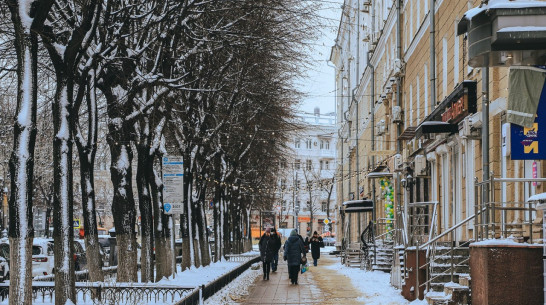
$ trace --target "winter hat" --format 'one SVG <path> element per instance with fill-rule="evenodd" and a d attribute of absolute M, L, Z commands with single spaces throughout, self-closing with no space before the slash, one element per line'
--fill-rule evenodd
<path fill-rule="evenodd" d="M 292 230 L 290 234 L 290 236 L 297 236 L 297 231 L 296 230 Z"/>
<path fill-rule="evenodd" d="M 275 228 L 271 228 L 271 233 L 276 233 L 276 229 Z"/>
<path fill-rule="evenodd" d="M 314 231 L 313 233 L 314 235 L 317 234 L 318 235 L 317 231 Z"/>
<path fill-rule="evenodd" d="M 267 233 L 271 233 L 271 228 L 267 228 L 265 232 Z"/>

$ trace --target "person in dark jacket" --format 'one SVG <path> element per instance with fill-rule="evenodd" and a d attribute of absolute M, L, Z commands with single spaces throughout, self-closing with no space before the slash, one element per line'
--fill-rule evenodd
<path fill-rule="evenodd" d="M 300 269 L 300 267 L 302 256 L 306 254 L 303 242 L 296 232 L 296 230 L 292 230 L 289 237 L 285 243 L 284 248 L 284 260 L 287 261 L 289 276 L 291 283 L 297 285 L 298 283 L 298 276 Z"/>
<path fill-rule="evenodd" d="M 280 237 L 277 233 L 275 228 L 272 228 L 271 233 L 271 241 L 273 254 L 272 259 L 271 266 L 271 270 L 272 272 L 276 272 L 278 264 L 279 252 L 279 251 L 281 247 L 281 241 Z"/>
<path fill-rule="evenodd" d="M 271 262 L 273 258 L 273 248 L 274 250 L 273 242 L 271 238 L 271 229 L 267 228 L 265 232 L 260 239 L 259 244 L 260 253 L 263 265 L 263 280 L 269 280 L 269 275 L 271 266 Z"/>
<path fill-rule="evenodd" d="M 316 267 L 318 263 L 318 259 L 320 258 L 320 248 L 324 247 L 323 238 L 318 235 L 317 231 L 314 231 L 313 235 L 309 241 L 311 252 L 313 259 L 313 263 Z"/>

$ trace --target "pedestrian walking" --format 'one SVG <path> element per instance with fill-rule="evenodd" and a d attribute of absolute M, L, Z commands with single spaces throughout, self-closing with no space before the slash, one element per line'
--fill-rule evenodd
<path fill-rule="evenodd" d="M 280 249 L 282 244 L 281 243 L 281 239 L 277 232 L 275 228 L 272 228 L 271 233 L 271 241 L 273 253 L 271 265 L 271 270 L 272 272 L 276 272 L 278 264 L 279 252 Z"/>
<path fill-rule="evenodd" d="M 271 262 L 273 257 L 273 248 L 274 250 L 273 243 L 271 237 L 271 229 L 267 228 L 265 232 L 260 239 L 259 244 L 260 253 L 262 261 L 263 269 L 263 280 L 269 280 L 269 275 L 271 266 Z"/>
<path fill-rule="evenodd" d="M 289 237 L 285 243 L 284 248 L 284 260 L 287 261 L 289 276 L 291 283 L 297 285 L 298 283 L 298 275 L 300 271 L 300 266 L 302 259 L 305 255 L 305 250 L 303 242 L 301 238 L 297 233 L 296 230 L 292 230 Z"/>
<path fill-rule="evenodd" d="M 324 248 L 324 243 L 322 237 L 318 235 L 317 231 L 314 231 L 313 235 L 309 241 L 312 256 L 313 260 L 313 265 L 317 267 L 318 261 L 320 257 L 320 248 Z"/>

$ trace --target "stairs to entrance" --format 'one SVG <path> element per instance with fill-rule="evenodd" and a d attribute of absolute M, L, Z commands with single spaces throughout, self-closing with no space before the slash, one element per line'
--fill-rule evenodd
<path fill-rule="evenodd" d="M 426 296 L 428 305 L 464 305 L 471 304 L 469 257 L 469 249 L 467 244 L 454 249 L 451 255 L 451 248 L 446 246 L 437 248 L 436 256 L 431 263 L 430 286 L 431 291 Z M 453 267 L 453 281 L 451 274 L 452 265 Z M 453 256 L 453 262 L 450 260 Z"/>
<path fill-rule="evenodd" d="M 389 273 L 391 272 L 393 264 L 394 246 L 394 242 L 391 240 L 377 240 L 375 246 L 371 248 L 370 252 L 370 256 L 372 264 L 372 271 L 381 271 Z M 374 264 L 373 259 L 374 252 L 376 255 L 376 260 Z"/>

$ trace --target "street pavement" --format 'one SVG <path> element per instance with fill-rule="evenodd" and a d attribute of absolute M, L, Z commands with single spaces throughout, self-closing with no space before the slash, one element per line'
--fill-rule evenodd
<path fill-rule="evenodd" d="M 253 287 L 251 288 L 244 304 L 276 305 L 281 304 L 332 304 L 349 305 L 364 304 L 364 302 L 356 300 L 363 295 L 352 285 L 349 278 L 336 272 L 337 271 L 325 267 L 339 262 L 339 258 L 331 257 L 326 254 L 322 254 L 317 267 L 312 266 L 309 271 L 303 274 L 300 273 L 298 280 L 299 285 L 291 285 L 288 275 L 286 262 L 282 261 L 279 262 L 279 267 L 276 273 L 270 273 L 270 280 L 264 282 L 262 274 L 258 277 Z M 310 262 L 313 263 L 310 254 L 308 256 Z"/>

